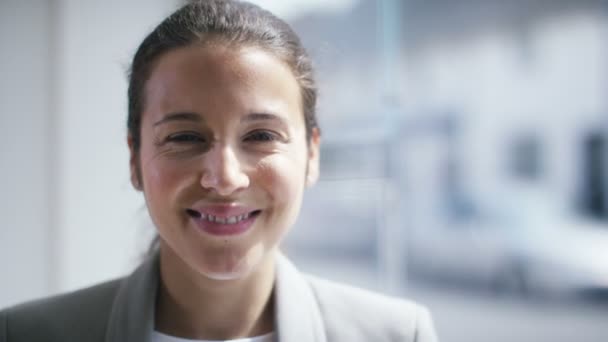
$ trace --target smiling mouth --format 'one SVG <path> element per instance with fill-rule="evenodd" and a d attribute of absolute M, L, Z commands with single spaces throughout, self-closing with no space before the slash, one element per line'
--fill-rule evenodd
<path fill-rule="evenodd" d="M 235 224 L 248 219 L 256 216 L 260 214 L 262 210 L 257 210 L 239 215 L 222 217 L 209 214 L 202 213 L 198 211 L 191 209 L 187 209 L 186 211 L 189 216 L 195 219 L 207 221 L 212 223 L 229 225 L 230 224 Z"/>

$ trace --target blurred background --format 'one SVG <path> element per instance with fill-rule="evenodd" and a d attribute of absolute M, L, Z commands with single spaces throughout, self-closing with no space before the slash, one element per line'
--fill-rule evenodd
<path fill-rule="evenodd" d="M 320 90 L 319 115 L 323 132 L 321 183 L 307 192 L 301 217 L 283 248 L 303 270 L 363 287 L 418 300 L 432 309 L 441 341 L 608 341 L 608 150 L 608 0 L 368 0 L 300 1 L 253 0 L 288 20 L 303 39 L 315 61 Z M 135 49 L 146 33 L 182 2 L 178 0 L 83 1 L 79 0 L 0 0 L 0 216 L 3 222 L 0 231 L 0 307 L 41 296 L 74 289 L 125 274 L 139 262 L 153 234 L 141 195 L 130 188 L 126 141 L 126 72 Z"/>

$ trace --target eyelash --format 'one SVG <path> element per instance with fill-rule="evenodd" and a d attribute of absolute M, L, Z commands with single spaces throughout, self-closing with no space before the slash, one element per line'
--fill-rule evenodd
<path fill-rule="evenodd" d="M 170 135 L 166 138 L 166 141 L 171 142 L 186 144 L 191 143 L 197 143 L 204 142 L 204 139 L 197 134 L 191 133 L 178 133 Z"/>
<path fill-rule="evenodd" d="M 183 144 L 193 144 L 204 143 L 205 139 L 198 134 L 192 133 L 183 132 L 169 135 L 165 140 L 170 143 Z M 256 143 L 263 143 L 276 141 L 281 138 L 275 133 L 262 130 L 258 131 L 254 131 L 248 134 L 244 139 L 244 141 L 248 141 Z"/>
<path fill-rule="evenodd" d="M 263 143 L 264 142 L 270 142 L 278 140 L 278 136 L 274 133 L 266 131 L 255 131 L 246 136 L 245 141 L 251 141 Z"/>

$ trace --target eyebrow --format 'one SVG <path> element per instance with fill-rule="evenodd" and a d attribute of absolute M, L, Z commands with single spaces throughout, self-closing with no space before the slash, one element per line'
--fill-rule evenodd
<path fill-rule="evenodd" d="M 180 112 L 176 113 L 171 113 L 167 114 L 161 119 L 152 125 L 157 126 L 168 122 L 177 121 L 203 122 L 204 120 L 202 116 L 196 113 L 192 112 Z M 288 126 L 284 119 L 277 115 L 269 113 L 251 113 L 241 118 L 241 122 L 271 121 L 277 122 L 279 124 L 286 127 Z"/>
<path fill-rule="evenodd" d="M 191 112 L 180 112 L 176 113 L 171 113 L 166 115 L 160 120 L 154 123 L 153 125 L 156 126 L 169 122 L 174 121 L 187 121 L 200 122 L 204 121 L 201 115 Z"/>
<path fill-rule="evenodd" d="M 245 116 L 241 119 L 241 122 L 245 122 L 266 121 L 273 121 L 278 123 L 285 127 L 287 127 L 288 126 L 285 120 L 281 117 L 277 115 L 269 113 L 252 113 Z"/>

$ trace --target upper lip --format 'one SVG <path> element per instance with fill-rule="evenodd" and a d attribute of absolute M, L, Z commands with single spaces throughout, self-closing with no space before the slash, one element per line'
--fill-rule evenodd
<path fill-rule="evenodd" d="M 234 203 L 228 204 L 201 204 L 193 206 L 187 209 L 196 211 L 207 216 L 211 215 L 216 217 L 225 218 L 243 215 L 248 214 L 256 210 L 256 208 Z"/>

